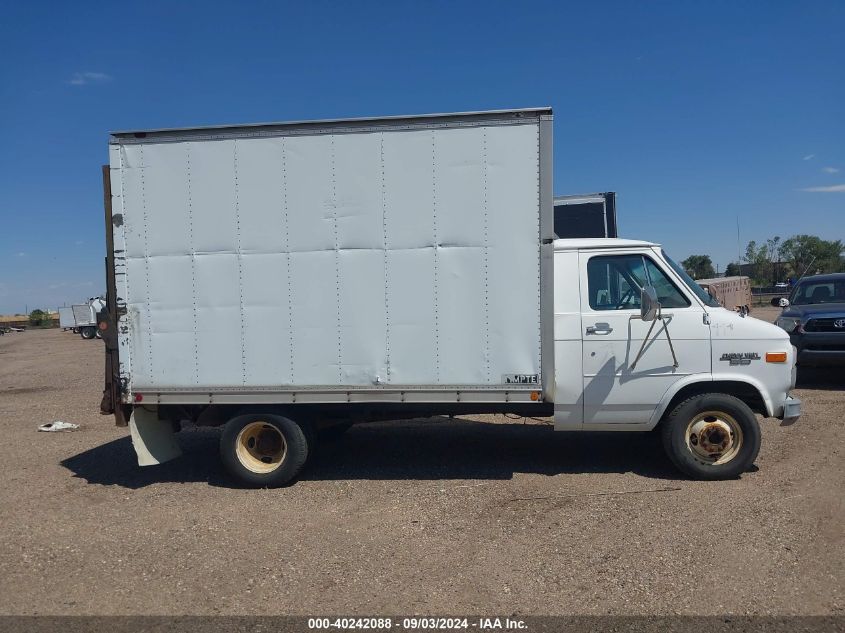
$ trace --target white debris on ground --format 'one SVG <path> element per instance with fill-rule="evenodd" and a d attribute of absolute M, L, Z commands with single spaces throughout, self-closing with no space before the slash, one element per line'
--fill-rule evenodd
<path fill-rule="evenodd" d="M 38 427 L 38 431 L 49 432 L 71 431 L 76 430 L 80 427 L 78 424 L 71 423 L 59 420 L 49 423 L 43 424 Z"/>

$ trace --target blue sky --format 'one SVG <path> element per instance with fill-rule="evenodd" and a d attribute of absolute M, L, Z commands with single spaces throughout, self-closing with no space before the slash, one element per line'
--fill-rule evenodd
<path fill-rule="evenodd" d="M 448 2 L 26 2 L 0 0 L 0 314 L 68 304 L 104 291 L 101 166 L 107 159 L 108 130 L 470 110 L 549 105 L 555 109 L 555 192 L 561 194 L 617 190 L 621 235 L 661 241 L 678 260 L 692 253 L 709 253 L 722 268 L 737 255 L 737 215 L 742 243 L 806 231 L 830 239 L 845 239 L 845 9 L 844 2 Z"/>

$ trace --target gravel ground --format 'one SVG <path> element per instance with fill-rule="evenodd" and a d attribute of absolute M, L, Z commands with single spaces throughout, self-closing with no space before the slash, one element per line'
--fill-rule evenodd
<path fill-rule="evenodd" d="M 98 414 L 102 366 L 102 344 L 52 329 L 0 336 L 0 480 L 0 614 L 492 614 L 843 614 L 845 569 L 842 438 L 845 415 L 845 371 L 801 374 L 797 395 L 804 400 L 805 414 L 797 425 L 782 429 L 774 419 L 763 422 L 763 446 L 754 470 L 734 481 L 706 483 L 685 480 L 672 469 L 653 434 L 554 434 L 544 421 L 485 416 L 360 425 L 339 443 L 323 448 L 299 483 L 281 490 L 246 490 L 233 487 L 218 464 L 216 430 L 194 429 L 179 434 L 186 456 L 171 464 L 144 469 L 137 468 L 127 432 Z M 79 432 L 36 433 L 38 424 L 59 419 L 82 424 Z M 771 321 L 777 311 L 756 310 L 754 314 Z"/>

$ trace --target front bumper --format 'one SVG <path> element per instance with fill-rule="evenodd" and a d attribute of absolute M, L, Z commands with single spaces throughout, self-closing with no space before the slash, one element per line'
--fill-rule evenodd
<path fill-rule="evenodd" d="M 799 399 L 792 396 L 787 396 L 783 404 L 781 415 L 777 416 L 782 421 L 780 426 L 788 426 L 797 422 L 801 415 L 802 409 L 802 401 Z"/>
<path fill-rule="evenodd" d="M 804 349 L 799 351 L 797 357 L 799 365 L 808 366 L 845 365 L 845 350 L 817 349 Z"/>
<path fill-rule="evenodd" d="M 790 334 L 791 343 L 797 348 L 797 364 L 808 366 L 845 365 L 845 335 L 840 333 L 812 332 L 808 332 L 801 334 Z"/>

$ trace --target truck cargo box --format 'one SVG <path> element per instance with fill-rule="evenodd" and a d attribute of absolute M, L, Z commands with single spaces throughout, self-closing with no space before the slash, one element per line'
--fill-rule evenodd
<path fill-rule="evenodd" d="M 96 324 L 95 314 L 90 304 L 77 304 L 70 307 L 72 311 L 75 323 L 74 327 L 91 326 L 95 326 Z"/>
<path fill-rule="evenodd" d="M 58 307 L 59 319 L 59 326 L 63 329 L 69 329 L 77 327 L 72 307 Z"/>
<path fill-rule="evenodd" d="M 126 402 L 138 391 L 163 403 L 199 403 L 253 401 L 321 402 L 399 400 L 529 400 L 553 378 L 551 336 L 551 294 L 551 241 L 553 237 L 551 173 L 551 113 L 550 109 L 112 133 L 110 141 L 110 179 L 114 270 L 120 375 Z"/>

